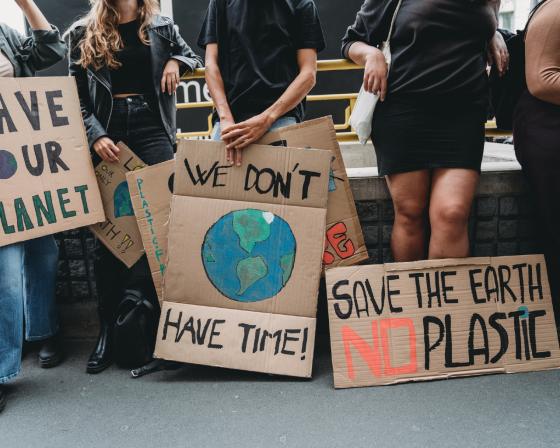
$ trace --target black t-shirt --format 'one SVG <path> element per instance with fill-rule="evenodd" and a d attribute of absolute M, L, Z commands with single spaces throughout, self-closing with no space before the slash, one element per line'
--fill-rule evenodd
<path fill-rule="evenodd" d="M 124 94 L 128 93 L 141 94 L 153 94 L 154 88 L 152 78 L 152 72 L 150 47 L 143 44 L 138 35 L 140 22 L 137 20 L 118 25 L 118 30 L 123 41 L 124 47 L 116 55 L 116 60 L 122 64 L 120 68 L 111 70 L 112 94 Z"/>
<path fill-rule="evenodd" d="M 203 48 L 212 43 L 218 44 L 220 70 L 224 82 L 226 95 L 234 118 L 237 122 L 250 118 L 262 112 L 275 103 L 298 75 L 297 49 L 315 49 L 320 52 L 325 46 L 324 36 L 315 4 L 312 0 L 210 0 L 208 11 L 197 43 Z M 295 117 L 298 121 L 302 121 L 304 116 L 304 102 L 286 115 Z"/>
<path fill-rule="evenodd" d="M 486 106 L 488 97 L 487 89 L 486 58 L 487 44 L 496 30 L 496 18 L 491 6 L 488 1 L 446 0 L 404 0 L 398 13 L 391 39 L 392 61 L 389 77 L 389 95 L 399 94 L 428 96 L 430 102 L 456 103 L 460 101 L 464 106 Z M 345 57 L 352 42 L 361 41 L 377 47 L 386 39 L 391 19 L 398 0 L 366 0 L 357 15 L 355 23 L 348 30 L 343 40 L 343 53 Z"/>

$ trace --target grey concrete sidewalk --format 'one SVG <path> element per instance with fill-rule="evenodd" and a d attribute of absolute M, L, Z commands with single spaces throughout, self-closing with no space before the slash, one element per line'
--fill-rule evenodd
<path fill-rule="evenodd" d="M 560 372 L 502 375 L 376 388 L 335 391 L 332 386 L 330 359 L 327 349 L 320 350 L 316 359 L 314 380 L 306 381 L 278 378 L 262 375 L 200 367 L 188 366 L 178 371 L 160 373 L 138 380 L 129 379 L 126 372 L 114 368 L 97 376 L 86 376 L 84 369 L 90 343 L 73 343 L 69 348 L 70 356 L 64 365 L 52 370 L 40 370 L 33 355 L 26 357 L 23 376 L 11 384 L 8 406 L 0 418 L 0 448 L 161 447 L 298 447 L 435 447 L 558 447 L 560 443 Z"/>

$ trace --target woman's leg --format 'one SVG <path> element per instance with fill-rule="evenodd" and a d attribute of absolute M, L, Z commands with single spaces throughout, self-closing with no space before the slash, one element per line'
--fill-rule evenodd
<path fill-rule="evenodd" d="M 431 235 L 429 247 L 429 258 L 434 259 L 467 257 L 469 253 L 468 221 L 479 178 L 479 173 L 473 170 L 465 169 L 436 169 L 433 173 L 429 213 L 431 229 Z"/>
<path fill-rule="evenodd" d="M 25 267 L 24 273 L 26 293 L 24 302 L 25 306 L 26 340 L 31 341 L 44 340 L 56 334 L 59 329 L 58 315 L 56 307 L 56 279 L 58 263 L 58 247 L 52 235 L 24 242 L 25 249 L 24 262 Z"/>
<path fill-rule="evenodd" d="M 59 331 L 59 325 L 58 312 L 56 304 L 56 279 L 58 267 L 58 247 L 53 236 L 47 236 L 25 242 L 24 266 L 25 296 L 24 304 L 26 329 L 25 337 L 27 341 L 43 341 L 38 357 L 40 366 L 44 368 L 56 367 L 62 360 L 62 350 L 60 344 L 60 338 L 55 337 Z"/>
<path fill-rule="evenodd" d="M 23 243 L 0 247 L 0 375 L 0 384 L 4 383 L 17 375 L 20 371 L 23 340 L 24 298 L 24 283 L 23 279 L 24 247 Z"/>
<path fill-rule="evenodd" d="M 126 266 L 121 262 L 97 239 L 95 248 L 94 271 L 98 300 L 97 305 L 99 321 L 99 334 L 94 348 L 87 362 L 86 372 L 92 374 L 100 373 L 113 364 L 113 332 L 116 310 L 123 291 L 122 278 L 126 271 Z M 113 104 L 113 112 L 108 131 L 110 138 L 116 143 L 121 141 L 129 146 L 127 122 L 128 122 L 128 104 L 126 100 L 115 100 Z"/>
<path fill-rule="evenodd" d="M 428 170 L 421 170 L 412 172 L 387 176 L 387 182 L 394 205 L 395 213 L 394 224 L 391 239 L 391 247 L 395 261 L 402 262 L 419 260 L 425 258 L 425 246 L 426 214 L 430 182 L 430 174 Z"/>

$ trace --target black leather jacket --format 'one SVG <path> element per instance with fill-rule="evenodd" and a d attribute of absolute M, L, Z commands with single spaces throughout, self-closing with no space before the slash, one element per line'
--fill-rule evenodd
<path fill-rule="evenodd" d="M 62 60 L 66 53 L 66 46 L 57 28 L 52 26 L 51 30 L 36 30 L 32 31 L 32 35 L 27 37 L 22 35 L 15 30 L 4 24 L 0 24 L 0 49 L 12 64 L 14 68 L 14 77 L 30 77 L 35 76 L 35 72 L 49 67 Z"/>
<path fill-rule="evenodd" d="M 79 42 L 83 38 L 84 26 L 77 26 L 69 32 L 70 50 L 69 73 L 75 77 L 81 104 L 81 109 L 90 147 L 100 138 L 107 135 L 107 129 L 111 118 L 113 103 L 110 72 L 106 66 L 96 70 L 91 67 L 84 69 L 78 62 L 80 55 Z M 150 43 L 154 91 L 158 104 L 163 126 L 173 145 L 176 140 L 176 99 L 175 95 L 162 94 L 160 85 L 164 67 L 168 60 L 172 58 L 181 62 L 186 71 L 191 71 L 202 66 L 202 59 L 194 53 L 180 35 L 172 20 L 160 15 L 154 17 L 152 24 L 148 29 L 148 36 Z"/>

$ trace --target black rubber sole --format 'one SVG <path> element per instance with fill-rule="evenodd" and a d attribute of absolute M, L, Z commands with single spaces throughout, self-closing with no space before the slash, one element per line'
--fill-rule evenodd
<path fill-rule="evenodd" d="M 44 369 L 48 369 L 56 367 L 61 364 L 63 360 L 63 356 L 57 356 L 52 358 L 46 359 L 39 359 L 39 366 Z"/>
<path fill-rule="evenodd" d="M 86 373 L 89 374 L 98 374 L 104 371 L 110 367 L 113 363 L 111 361 L 111 363 L 104 365 L 96 367 L 86 367 Z"/>

